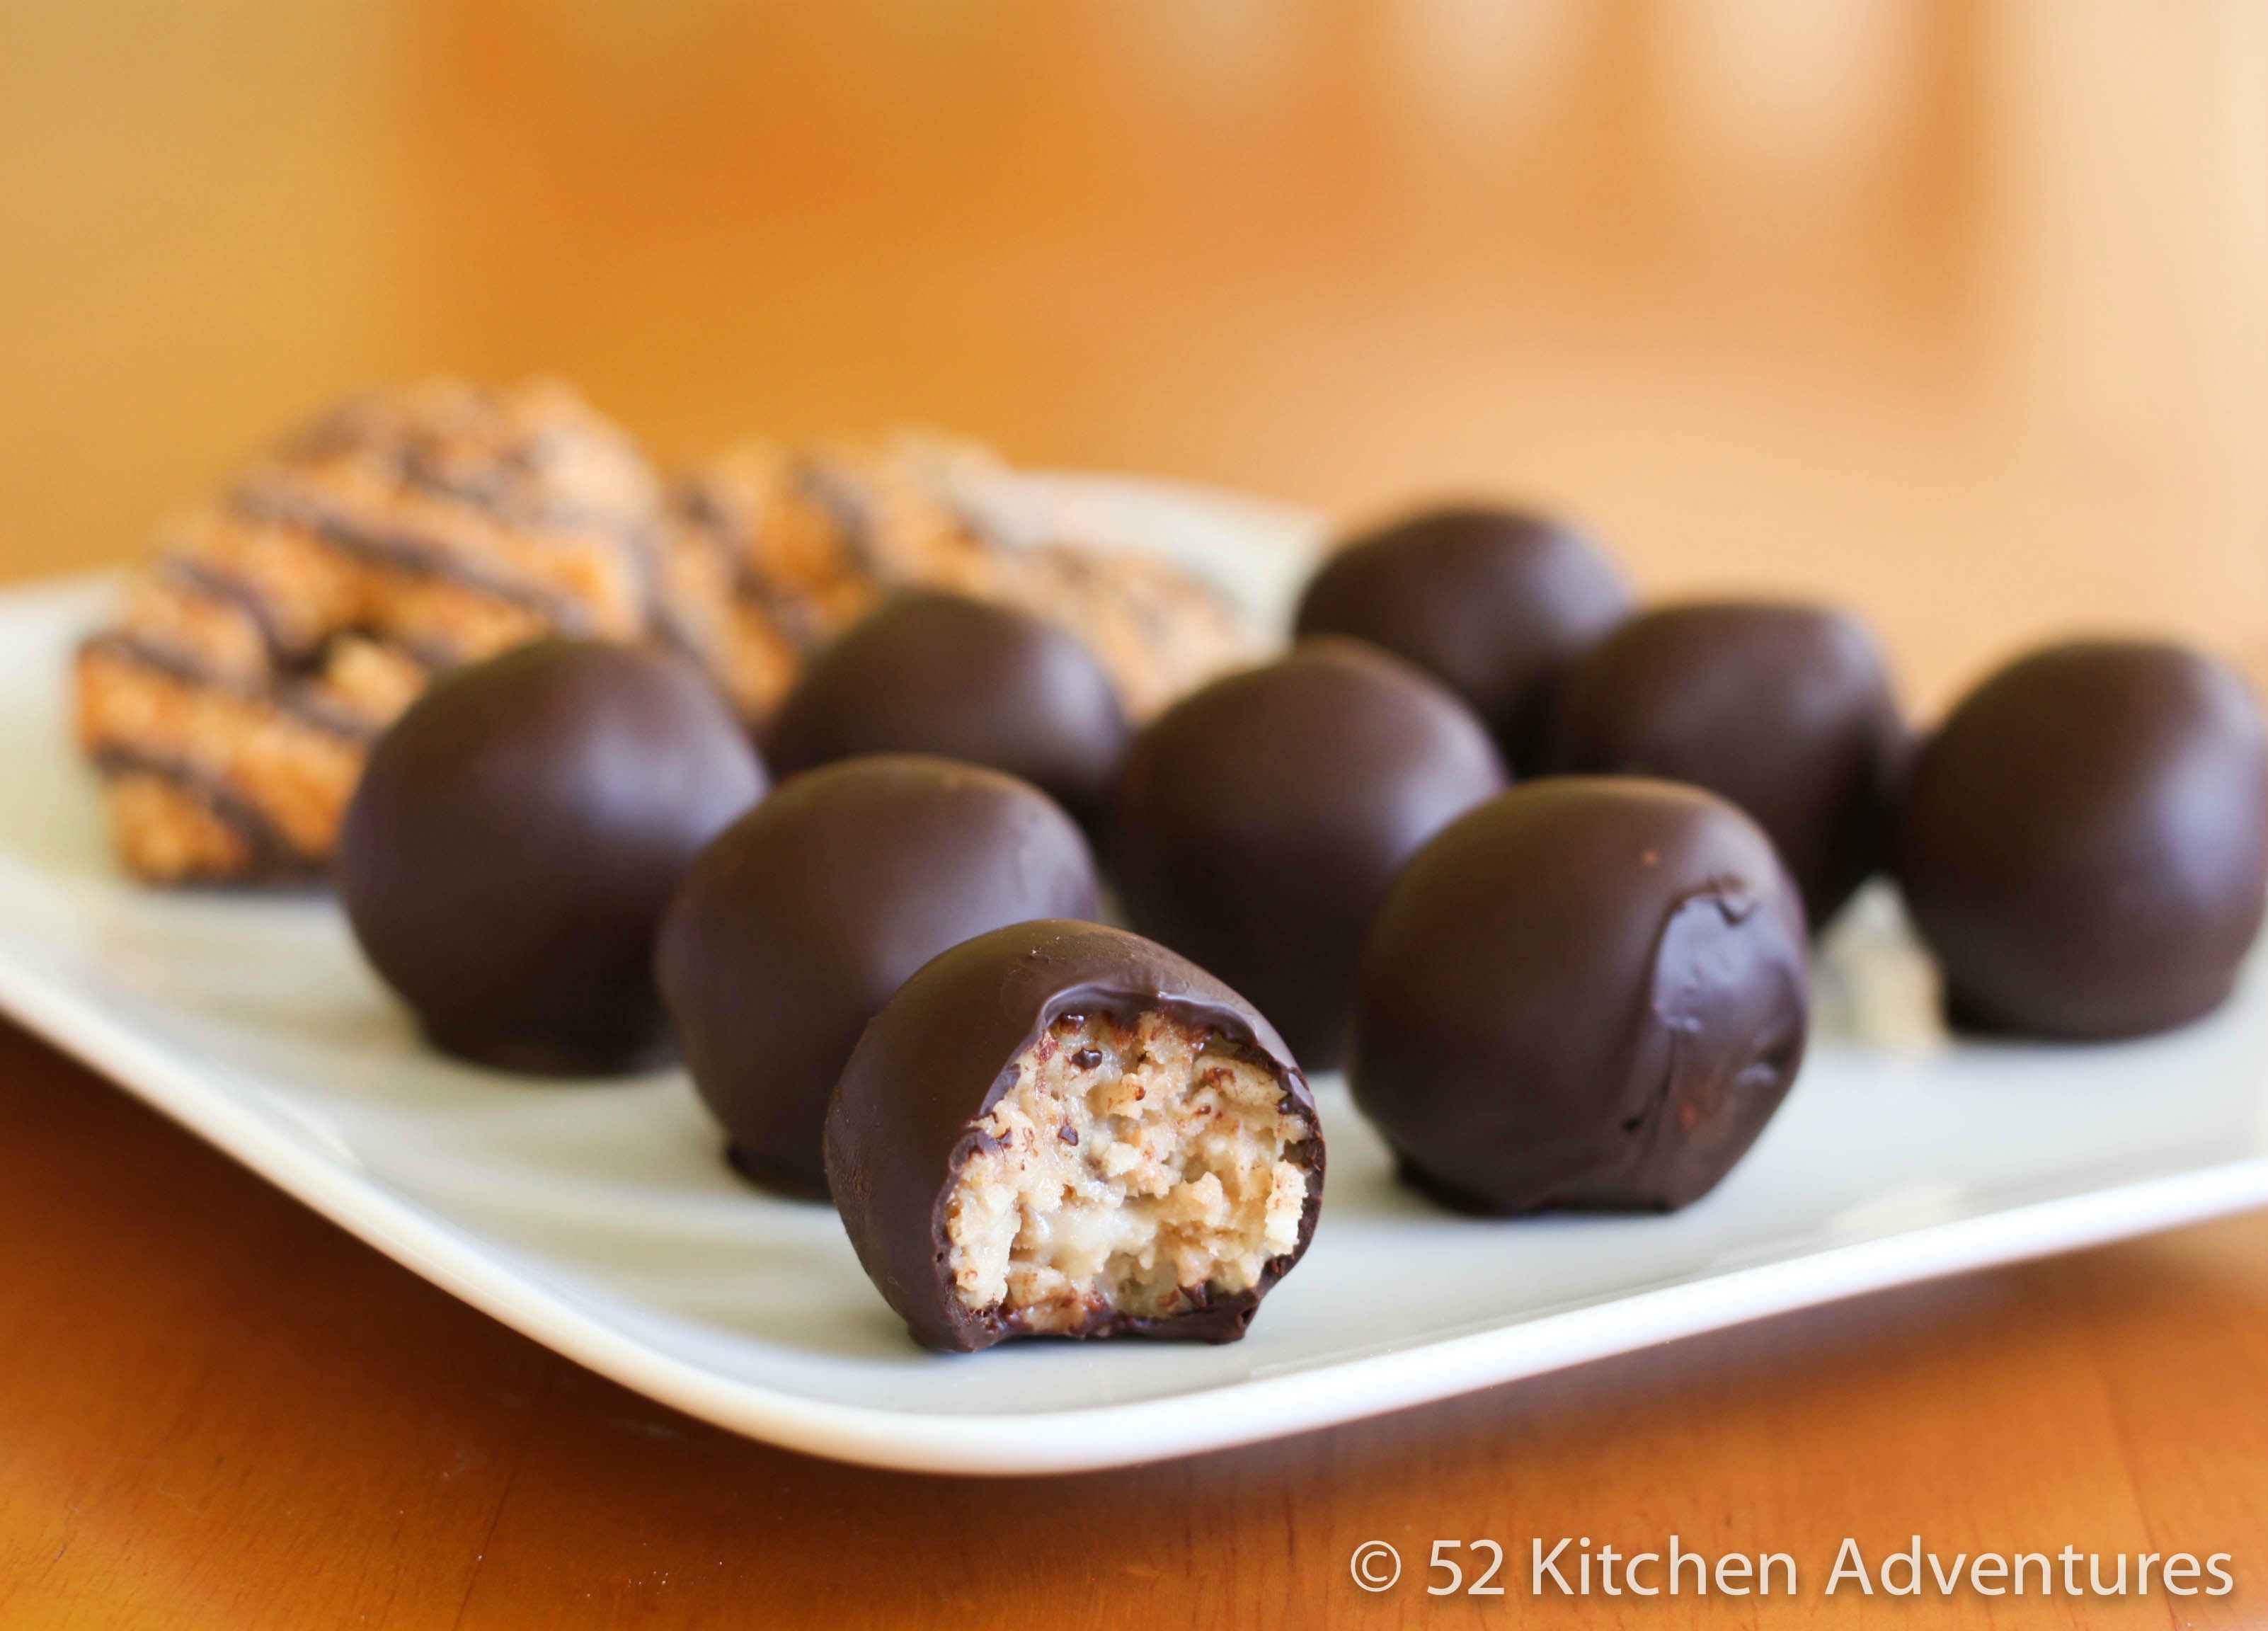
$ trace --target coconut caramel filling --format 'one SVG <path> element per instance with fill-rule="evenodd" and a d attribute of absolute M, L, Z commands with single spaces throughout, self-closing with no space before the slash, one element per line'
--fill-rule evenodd
<path fill-rule="evenodd" d="M 1283 1086 L 1270 1065 L 1209 1027 L 1154 1009 L 1124 1019 L 1101 1013 L 1063 1015 L 1016 1062 L 1016 1081 L 976 1125 L 990 1141 L 965 1160 L 945 1203 L 949 1267 L 960 1301 L 971 1310 L 998 1310 L 1024 1332 L 1074 1332 L 1097 1315 L 1171 1316 L 1207 1297 L 1252 1288 L 1270 1260 L 1296 1249 L 1310 1175 L 1296 1157 L 1314 1131 L 1303 1112 L 1285 1109 Z"/>

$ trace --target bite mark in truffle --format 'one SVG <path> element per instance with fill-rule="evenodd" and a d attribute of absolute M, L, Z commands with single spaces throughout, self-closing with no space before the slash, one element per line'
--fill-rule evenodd
<path fill-rule="evenodd" d="M 1013 1337 L 1152 1337 L 1227 1341 L 1241 1336 L 1263 1294 L 1305 1251 L 1320 1207 L 1324 1164 L 1322 1134 L 1305 1080 L 1267 1022 L 1221 983 L 1152 941 L 1093 923 L 1047 921 L 1013 925 L 953 948 L 915 974 L 868 1026 L 831 1099 L 826 1140 L 829 1186 L 862 1265 L 921 1342 L 967 1351 Z"/>
<path fill-rule="evenodd" d="M 1285 1110 L 1276 1072 L 1213 1030 L 1152 1009 L 1126 1017 L 1103 1013 L 1080 1022 L 1060 1019 L 1015 1062 L 1016 1083 L 976 1125 L 986 1142 L 963 1163 L 946 1205 L 950 1268 L 961 1302 L 1032 1334 L 1069 1334 L 1116 1310 L 1152 1319 L 1256 1285 L 1268 1262 L 1296 1247 L 1308 1174 L 1287 1153 L 1314 1133 L 1307 1118 Z"/>

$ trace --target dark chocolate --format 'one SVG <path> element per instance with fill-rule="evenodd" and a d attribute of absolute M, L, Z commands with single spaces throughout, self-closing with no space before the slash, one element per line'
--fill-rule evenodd
<path fill-rule="evenodd" d="M 1280 1108 L 1306 1120 L 1311 1135 L 1286 1154 L 1309 1174 L 1295 1247 L 1270 1260 L 1252 1288 L 1197 1299 L 1170 1316 L 1139 1317 L 1101 1307 L 1071 1335 L 1232 1341 L 1243 1336 L 1262 1298 L 1307 1249 L 1321 1206 L 1324 1148 L 1310 1088 L 1281 1038 L 1249 1002 L 1183 957 L 1139 936 L 1092 923 L 1059 921 L 1015 924 L 961 944 L 921 968 L 869 1025 L 843 1071 L 826 1119 L 827 1166 L 836 1203 L 863 1267 L 920 1342 L 935 1348 L 969 1352 L 1023 1333 L 999 1308 L 971 1309 L 959 1297 L 949 1269 L 946 1203 L 959 1170 L 987 1137 L 976 1125 L 1016 1082 L 1015 1061 L 1058 1019 L 1158 1009 L 1210 1028 L 1270 1070 L 1281 1085 Z"/>
<path fill-rule="evenodd" d="M 1505 769 L 1480 720 L 1453 694 L 1404 661 L 1359 642 L 1326 637 L 1300 642 L 1283 661 L 1219 680 L 1176 705 L 1141 733 L 1129 755 L 1113 813 L 1112 875 L 1133 926 L 1194 959 L 1248 996 L 1282 1032 L 1309 1070 L 1337 1065 L 1362 937 L 1392 878 L 1410 855 L 1449 822 L 1504 786 Z"/>
<path fill-rule="evenodd" d="M 1797 893 L 1762 830 L 1732 805 L 1694 787 L 1631 778 L 1565 778 L 1523 785 L 1464 816 L 1421 851 L 1396 882 L 1366 944 L 1347 1072 L 1355 1101 L 1397 1154 L 1405 1177 L 1454 1208 L 1498 1215 L 1553 1208 L 1675 1209 L 1709 1192 L 1750 1147 L 1788 1091 L 1801 1061 L 1809 1015 L 1805 926 Z"/>
<path fill-rule="evenodd" d="M 1020 919 L 1093 915 L 1096 891 L 1093 860 L 1081 832 L 1059 807 L 1025 782 L 982 767 L 912 755 L 856 757 L 794 777 L 713 844 L 686 876 L 661 930 L 657 965 L 697 1091 L 725 1130 L 738 1168 L 768 1186 L 811 1199 L 827 1195 L 821 1134 L 828 1096 L 866 1022 L 924 962 L 965 939 Z"/>
<path fill-rule="evenodd" d="M 1419 666 L 1462 697 L 1487 723 L 1516 772 L 1525 775 L 1537 769 L 1552 691 L 1565 668 L 1629 615 L 1630 597 L 1615 569 L 1586 537 L 1548 517 L 1498 508 L 1466 506 L 1423 513 L 1359 535 L 1333 553 L 1306 587 L 1295 624 L 1300 634 L 1335 633 L 1368 640 Z"/>
<path fill-rule="evenodd" d="M 1692 783 L 1739 804 L 1769 833 L 1803 895 L 1810 924 L 1821 927 L 1884 860 L 1890 810 L 1908 751 L 1908 735 L 1874 642 L 1861 625 L 1837 612 L 1796 605 L 1705 603 L 1663 607 L 1625 623 L 1569 670 L 1558 700 L 1550 764 L 1556 772 L 1634 774 Z"/>
<path fill-rule="evenodd" d="M 945 594 L 921 592 L 900 594 L 848 630 L 812 661 L 784 702 L 767 743 L 767 756 L 783 775 L 854 755 L 892 752 L 924 753 L 989 766 L 1032 782 L 1090 825 L 1103 808 L 1130 734 L 1116 689 L 1087 649 L 1070 634 L 1015 609 Z"/>
<path fill-rule="evenodd" d="M 497 1068 L 548 1074 L 600 1075 L 643 1067 L 669 1056 L 669 1030 L 652 968 L 654 933 L 673 889 L 701 849 L 764 793 L 766 773 L 733 715 L 691 664 L 667 653 L 598 642 L 546 639 L 442 677 L 379 740 L 344 820 L 338 859 L 338 887 L 356 936 L 376 970 L 417 1015 L 429 1038 L 441 1050 Z"/>
<path fill-rule="evenodd" d="M 2051 646 L 1999 670 L 1961 702 L 1918 754 L 1899 819 L 1894 866 L 1915 925 L 1940 963 L 1955 1019 L 1986 1029 L 2074 1040 L 2132 1036 L 2183 1024 L 2220 1005 L 2258 932 L 2268 892 L 2268 734 L 2251 690 L 2228 668 L 2191 651 L 2154 643 L 2095 641 Z"/>

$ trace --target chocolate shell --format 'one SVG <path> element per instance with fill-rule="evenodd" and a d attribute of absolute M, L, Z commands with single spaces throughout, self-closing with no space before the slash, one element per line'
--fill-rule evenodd
<path fill-rule="evenodd" d="M 1505 1215 L 1550 1208 L 1675 1209 L 1708 1192 L 1747 1151 L 1788 1092 L 1801 1061 L 1809 1015 L 1805 926 L 1796 892 L 1761 829 L 1731 805 L 1698 789 L 1635 778 L 1565 778 L 1523 785 L 1464 816 L 1425 847 L 1397 879 L 1365 947 L 1348 1072 L 1355 1102 L 1395 1149 L 1405 1177 L 1455 1209 Z"/>
<path fill-rule="evenodd" d="M 1667 607 L 1636 616 L 1608 637 L 1568 672 L 1558 700 L 1550 762 L 1554 772 L 1632 774 L 1692 783 L 1738 804 L 1770 834 L 1803 895 L 1810 923 L 1821 927 L 1884 860 L 1890 813 L 1910 743 L 1881 658 L 1866 629 L 1840 613 L 1796 605 L 1709 603 Z"/>
<path fill-rule="evenodd" d="M 593 641 L 546 640 L 441 678 L 379 740 L 343 821 L 338 863 L 339 894 L 363 952 L 443 1051 L 501 1069 L 550 1074 L 605 1074 L 640 1068 L 669 1057 L 669 1028 L 652 967 L 655 931 L 673 889 L 709 840 L 763 795 L 766 773 L 735 720 L 692 664 L 667 653 Z"/>
<path fill-rule="evenodd" d="M 1900 816 L 1894 865 L 1915 925 L 1941 963 L 1955 1019 L 1980 1028 L 2058 1038 L 2098 1039 L 2155 1032 L 2201 1016 L 2225 1000 L 2260 927 L 2268 891 L 2268 734 L 2251 690 L 2228 668 L 2176 646 L 2093 640 L 2051 646 L 2001 668 L 1958 705 L 1918 756 Z"/>
<path fill-rule="evenodd" d="M 902 594 L 857 624 L 814 658 L 787 697 L 767 739 L 767 757 L 782 776 L 854 755 L 889 752 L 924 753 L 988 766 L 1029 780 L 1088 824 L 1101 813 L 1127 746 L 1130 731 L 1111 681 L 1084 646 L 1069 634 L 1020 610 L 947 594 L 918 593 Z"/>
<path fill-rule="evenodd" d="M 1092 858 L 1081 832 L 1059 807 L 1027 784 L 994 771 L 939 759 L 904 755 L 858 757 L 794 777 L 700 855 L 671 904 L 659 939 L 658 970 L 696 1089 L 727 1133 L 734 1163 L 756 1181 L 793 1195 L 825 1198 L 822 1131 L 828 1095 L 867 1022 L 929 958 L 968 938 L 1020 919 L 1093 914 L 1096 884 Z"/>
<path fill-rule="evenodd" d="M 1308 1069 L 1336 1066 L 1363 934 L 1395 872 L 1439 829 L 1504 786 L 1503 764 L 1481 722 L 1458 698 L 1410 664 L 1360 642 L 1326 637 L 1300 642 L 1283 661 L 1219 680 L 1177 705 L 1141 734 L 1129 756 L 1114 808 L 1111 873 L 1133 926 L 1194 959 L 1248 996 L 1282 1032 Z"/>
<path fill-rule="evenodd" d="M 865 1032 L 836 1089 L 827 1120 L 827 1165 L 835 1200 L 863 1266 L 919 1341 L 934 1348 L 967 1351 L 1034 1332 L 1023 1314 L 1003 1303 L 971 1307 L 956 1279 L 954 1195 L 969 1164 L 1035 1136 L 1047 1156 L 1103 1155 L 1041 1129 L 1003 1134 L 982 1125 L 1021 1091 L 1035 1052 L 1064 1068 L 1108 1070 L 1098 1049 L 1061 1056 L 1051 1041 L 1068 1027 L 1132 1025 L 1144 1019 L 1207 1039 L 1199 1066 L 1217 1057 L 1262 1076 L 1272 1097 L 1264 1112 L 1299 1135 L 1278 1153 L 1304 1185 L 1283 1249 L 1262 1261 L 1249 1285 L 1182 1292 L 1170 1311 L 1132 1311 L 1088 1299 L 1054 1321 L 1045 1334 L 1089 1338 L 1126 1336 L 1225 1342 L 1242 1337 L 1262 1298 L 1307 1248 L 1321 1204 L 1325 1155 L 1310 1089 L 1281 1038 L 1249 1002 L 1182 957 L 1137 935 L 1090 923 L 1057 921 L 1016 924 L 961 944 L 928 963 L 901 989 Z M 1170 1112 L 1147 1098 L 1138 1114 Z M 1023 1230 L 1019 1246 L 1048 1230 Z"/>
<path fill-rule="evenodd" d="M 1538 770 L 1552 691 L 1565 667 L 1629 616 L 1630 597 L 1616 570 L 1588 540 L 1560 522 L 1536 514 L 1486 506 L 1462 506 L 1425 512 L 1358 535 L 1335 551 L 1309 582 L 1297 612 L 1298 633 L 1348 635 L 1382 647 L 1423 668 L 1466 700 L 1483 719 L 1519 774 Z"/>

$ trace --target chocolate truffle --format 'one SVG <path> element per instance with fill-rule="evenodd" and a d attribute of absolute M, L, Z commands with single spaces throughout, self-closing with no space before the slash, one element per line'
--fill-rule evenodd
<path fill-rule="evenodd" d="M 1882 861 L 1891 804 L 1907 751 L 1907 734 L 1875 645 L 1861 625 L 1833 611 L 1792 605 L 1720 603 L 1672 606 L 1648 612 L 1624 624 L 1570 669 L 1558 701 L 1550 766 L 1558 772 L 1648 775 L 1700 786 L 1742 807 L 1771 836 L 1802 893 L 1810 923 L 1822 926 Z"/>
<path fill-rule="evenodd" d="M 1566 778 L 1525 785 L 1468 814 L 1419 852 L 1396 882 L 1366 944 L 1348 1067 L 1354 1099 L 1396 1153 L 1405 1177 L 1454 1208 L 1501 1215 L 1557 1207 L 1673 1210 L 1708 1192 L 1749 1148 L 1789 1089 L 1803 1054 L 1809 1008 L 1805 929 L 1798 896 L 1764 833 L 1735 808 L 1697 788 L 1631 778 Z"/>
<path fill-rule="evenodd" d="M 1343 545 L 1315 574 L 1302 597 L 1295 625 L 1300 634 L 1335 633 L 1368 640 L 1419 666 L 1462 697 L 1479 713 L 1521 774 L 1536 768 L 1551 690 L 1564 668 L 1629 615 L 1629 595 L 1613 567 L 1587 539 L 1553 520 L 1516 511 L 1474 506 L 1431 510 L 1360 535 Z"/>
<path fill-rule="evenodd" d="M 1961 702 L 1918 755 L 1899 820 L 1894 867 L 1918 931 L 1941 963 L 1955 1017 L 1983 1027 L 2051 1037 L 2099 1039 L 2157 1031 L 2198 1017 L 2222 1003 L 2260 926 L 2268 884 L 2268 739 L 2255 697 L 2234 672 L 2197 653 L 2165 645 L 2104 641 L 2055 645 L 2003 668 Z"/>
<path fill-rule="evenodd" d="M 915 973 L 864 1032 L 827 1114 L 827 1165 L 836 1202 L 863 1266 L 920 1342 L 965 1352 L 1018 1336 L 1169 1338 L 1224 1342 L 1242 1337 L 1262 1297 L 1307 1248 L 1321 1202 L 1325 1152 L 1308 1084 L 1269 1023 L 1230 988 L 1167 948 L 1119 930 L 1079 921 L 1019 923 L 955 946 Z"/>
<path fill-rule="evenodd" d="M 673 889 L 701 849 L 764 793 L 766 774 L 735 719 L 691 663 L 670 654 L 597 642 L 550 640 L 525 646 L 438 681 L 379 742 L 343 821 L 338 886 L 357 940 L 379 973 L 416 1014 L 429 1039 L 443 1051 L 503 1069 L 554 1074 L 600 1074 L 638 1068 L 667 1056 L 668 1026 L 652 969 L 655 930 Z"/>
<path fill-rule="evenodd" d="M 913 755 L 853 758 L 795 777 L 701 855 L 671 904 L 659 941 L 659 973 L 698 1093 L 725 1130 L 736 1165 L 758 1182 L 792 1194 L 825 1198 L 822 1131 L 828 1096 L 865 1024 L 906 978 L 930 958 L 968 938 L 1018 920 L 1094 914 L 1096 880 L 1086 840 L 1061 808 L 1023 781 L 979 767 Z"/>
<path fill-rule="evenodd" d="M 1336 1066 L 1362 935 L 1403 862 L 1441 827 L 1504 786 L 1504 768 L 1480 720 L 1454 696 L 1403 661 L 1358 642 L 1324 638 L 1303 642 L 1278 662 L 1220 680 L 1173 707 L 1138 737 L 1128 758 L 1113 816 L 1112 875 L 1132 925 L 1217 973 L 1258 1004 L 1310 1070 Z"/>
<path fill-rule="evenodd" d="M 767 742 L 769 760 L 782 775 L 860 754 L 902 752 L 930 754 L 988 766 L 1028 780 L 1090 823 L 1101 810 L 1130 734 L 1110 679 L 1073 637 L 1020 610 L 951 594 L 914 592 L 900 596 L 851 627 L 814 661 L 788 696 Z"/>

